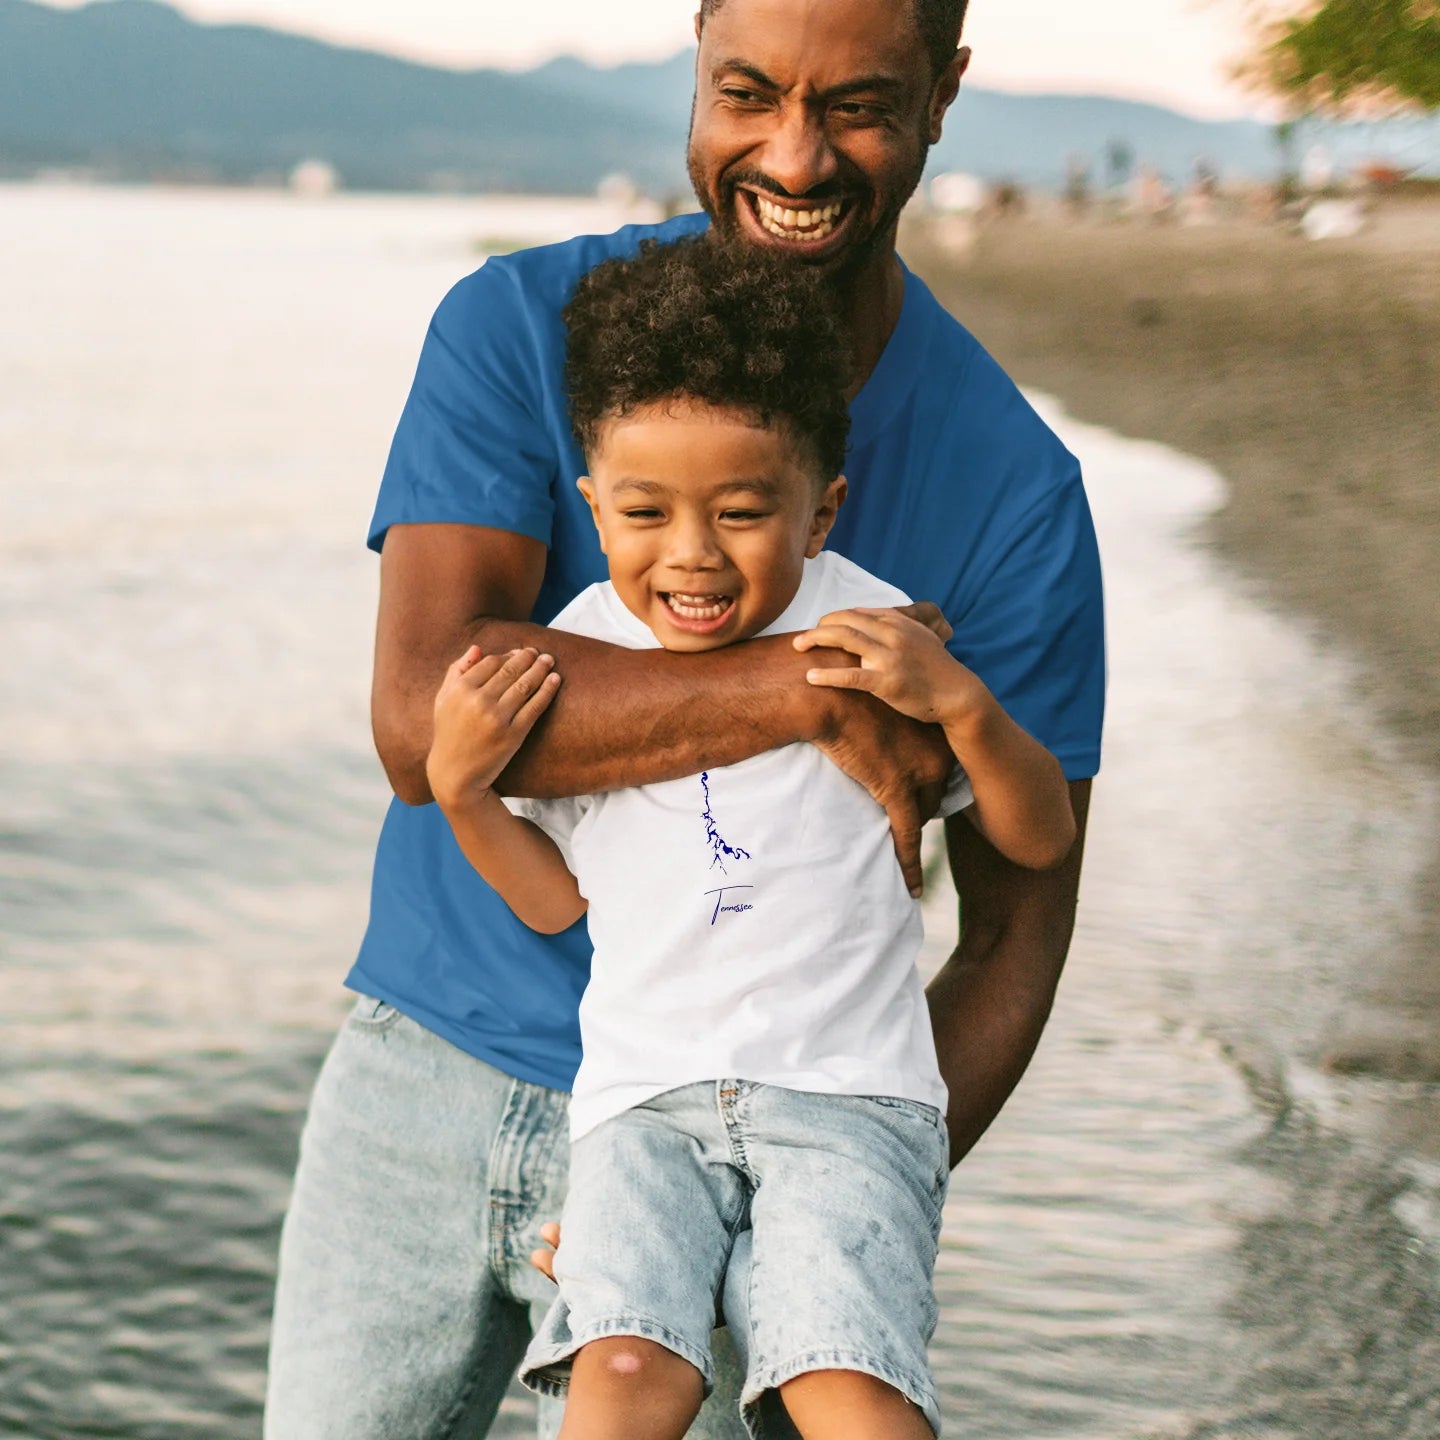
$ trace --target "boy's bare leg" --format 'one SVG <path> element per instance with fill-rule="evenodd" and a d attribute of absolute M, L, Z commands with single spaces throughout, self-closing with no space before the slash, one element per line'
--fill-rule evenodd
<path fill-rule="evenodd" d="M 574 1359 L 559 1440 L 681 1440 L 700 1409 L 703 1398 L 703 1381 L 698 1369 L 666 1347 L 640 1337 L 614 1336 L 584 1345 Z"/>
<path fill-rule="evenodd" d="M 921 1410 L 896 1389 L 873 1375 L 847 1370 L 820 1370 L 799 1375 L 779 1387 L 780 1398 L 803 1440 L 934 1440 L 934 1432 Z"/>

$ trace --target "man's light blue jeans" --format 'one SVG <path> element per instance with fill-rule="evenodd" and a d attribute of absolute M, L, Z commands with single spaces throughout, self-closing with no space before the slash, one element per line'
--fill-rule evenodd
<path fill-rule="evenodd" d="M 443 1041 L 389 1005 L 362 997 L 336 1041 L 318 1079 L 302 1140 L 295 1187 L 281 1242 L 264 1431 L 265 1440 L 479 1440 L 486 1435 L 530 1335 L 554 1297 L 554 1287 L 528 1261 L 543 1222 L 561 1217 L 568 1165 L 567 1094 L 511 1078 Z M 690 1434 L 698 1440 L 741 1440 L 739 1367 L 729 1346 L 716 1345 L 717 1388 Z M 560 1405 L 542 1401 L 541 1436 L 558 1431 Z"/>

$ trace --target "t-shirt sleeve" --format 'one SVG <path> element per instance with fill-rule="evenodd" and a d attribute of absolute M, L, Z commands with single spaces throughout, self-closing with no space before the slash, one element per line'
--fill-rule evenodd
<path fill-rule="evenodd" d="M 537 336 L 544 317 L 531 312 L 513 269 L 491 261 L 455 285 L 436 309 L 425 339 L 412 386 L 393 439 L 368 536 L 369 547 L 379 552 L 389 525 L 400 523 L 464 523 L 513 531 L 549 543 L 553 513 L 553 484 L 558 465 L 555 441 L 544 418 L 544 348 Z"/>
<path fill-rule="evenodd" d="M 1077 462 L 1066 454 L 1059 483 L 1049 488 L 1020 515 L 996 551 L 994 563 L 974 587 L 975 599 L 964 616 L 951 618 L 956 630 L 951 652 L 980 675 L 1013 719 L 1055 754 L 1069 780 L 1088 778 L 1098 772 L 1105 696 L 1105 637 L 1099 552 Z"/>
<path fill-rule="evenodd" d="M 554 840 L 572 874 L 577 874 L 573 848 L 573 837 L 580 822 L 595 797 L 581 796 L 549 799 L 505 797 L 503 802 L 512 813 L 537 825 Z"/>
<path fill-rule="evenodd" d="M 947 818 L 969 807 L 974 801 L 973 789 L 964 769 L 957 765 L 951 773 L 937 813 L 940 818 Z"/>

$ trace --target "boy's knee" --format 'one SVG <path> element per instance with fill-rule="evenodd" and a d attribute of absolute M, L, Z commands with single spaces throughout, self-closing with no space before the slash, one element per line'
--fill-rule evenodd
<path fill-rule="evenodd" d="M 627 1337 L 614 1341 L 600 1343 L 605 1346 L 600 1358 L 602 1363 L 616 1376 L 635 1376 L 641 1374 L 647 1367 L 654 1368 L 656 1357 L 646 1349 L 652 1343 Z"/>
<path fill-rule="evenodd" d="M 581 1356 L 591 1365 L 617 1380 L 643 1384 L 666 1380 L 683 1371 L 693 1371 L 694 1367 L 673 1351 L 658 1343 L 639 1336 L 615 1336 L 591 1342 L 582 1349 Z"/>

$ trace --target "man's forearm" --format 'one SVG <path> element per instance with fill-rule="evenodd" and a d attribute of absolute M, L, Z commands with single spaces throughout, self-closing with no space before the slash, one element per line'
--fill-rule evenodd
<path fill-rule="evenodd" d="M 603 792 L 626 786 L 659 782 L 738 762 L 779 746 L 818 736 L 827 702 L 803 681 L 806 666 L 785 637 L 769 637 L 693 655 L 659 650 L 631 650 L 546 630 L 544 647 L 554 654 L 564 683 L 555 702 L 500 779 L 503 793 L 543 798 Z M 497 621 L 487 624 L 481 644 L 498 650 L 537 640 L 514 638 L 535 627 Z"/>
<path fill-rule="evenodd" d="M 958 1164 L 986 1131 L 1024 1074 L 1047 1022 L 1072 934 L 1089 797 L 1089 781 L 1070 784 L 1078 834 L 1072 852 L 1062 865 L 1045 873 L 1024 869 L 1004 860 L 962 820 L 952 821 L 949 832 L 951 865 L 961 897 L 962 929 L 959 945 L 927 990 L 941 1072 L 949 1089 L 948 1117 L 952 1164 Z"/>
<path fill-rule="evenodd" d="M 699 654 L 676 654 L 658 649 L 633 650 L 524 622 L 486 618 L 475 625 L 472 640 L 489 654 L 528 645 L 554 655 L 562 683 L 558 696 L 497 783 L 502 793 L 539 798 L 593 793 L 666 780 L 733 763 L 784 744 L 818 738 L 837 706 L 833 697 L 805 683 L 804 673 L 817 659 L 795 653 L 787 637 L 770 637 Z M 405 798 L 416 804 L 430 798 L 423 771 L 429 744 L 428 699 L 420 693 L 412 701 L 404 770 Z"/>

